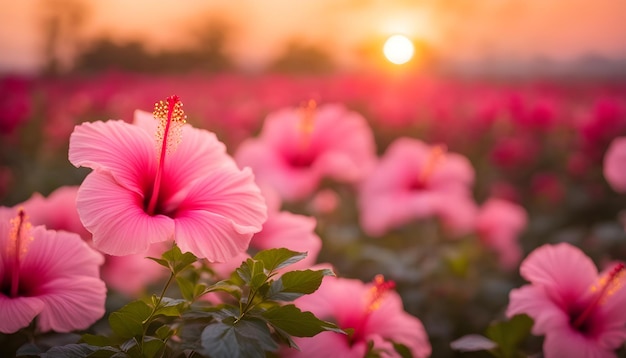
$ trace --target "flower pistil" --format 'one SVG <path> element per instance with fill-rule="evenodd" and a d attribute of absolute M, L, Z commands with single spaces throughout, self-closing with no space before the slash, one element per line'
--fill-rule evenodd
<path fill-rule="evenodd" d="M 167 98 L 166 101 L 160 101 L 156 103 L 153 113 L 154 117 L 159 123 L 156 134 L 156 143 L 159 160 L 151 197 L 146 211 L 152 216 L 155 212 L 163 171 L 166 154 L 174 152 L 181 140 L 182 136 L 182 128 L 185 123 L 187 118 L 182 109 L 183 105 L 178 96 L 174 95 Z"/>

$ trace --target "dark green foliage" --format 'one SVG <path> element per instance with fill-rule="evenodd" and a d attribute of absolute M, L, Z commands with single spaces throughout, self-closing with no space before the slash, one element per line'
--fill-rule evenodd
<path fill-rule="evenodd" d="M 297 348 L 291 337 L 311 337 L 323 331 L 331 331 L 346 334 L 334 324 L 317 319 L 311 312 L 303 312 L 293 304 L 285 305 L 281 303 L 317 291 L 324 276 L 333 275 L 331 270 L 286 271 L 280 278 L 277 271 L 305 258 L 306 254 L 283 249 L 274 249 L 259 252 L 256 256 L 243 262 L 231 275 L 229 279 L 215 282 L 207 279 L 208 268 L 191 253 L 183 253 L 175 246 L 158 258 L 149 258 L 170 270 L 170 276 L 160 295 L 130 302 L 107 317 L 111 333 L 107 335 L 84 334 L 80 343 L 56 346 L 43 354 L 36 345 L 23 346 L 23 355 L 38 355 L 44 357 L 149 357 L 208 356 L 215 358 L 226 357 L 263 357 L 278 350 L 281 344 Z M 228 296 L 221 305 L 210 305 L 206 300 L 198 300 L 203 294 L 219 292 Z M 169 285 L 176 281 L 180 297 L 167 297 Z M 203 265 L 191 265 L 197 262 Z"/>

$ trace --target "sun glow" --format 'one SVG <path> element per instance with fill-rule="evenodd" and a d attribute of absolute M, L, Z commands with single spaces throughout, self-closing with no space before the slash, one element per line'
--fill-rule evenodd
<path fill-rule="evenodd" d="M 413 57 L 415 49 L 413 44 L 411 40 L 405 36 L 401 35 L 393 35 L 387 39 L 383 47 L 383 52 L 386 58 L 391 62 L 395 64 L 400 65 L 409 62 Z"/>

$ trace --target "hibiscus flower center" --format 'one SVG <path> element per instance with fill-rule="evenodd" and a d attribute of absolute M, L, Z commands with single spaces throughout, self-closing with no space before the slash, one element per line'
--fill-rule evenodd
<path fill-rule="evenodd" d="M 7 273 L 10 277 L 8 280 L 2 280 L 6 283 L 2 288 L 2 292 L 8 294 L 10 298 L 19 296 L 20 278 L 20 266 L 23 259 L 33 238 L 30 234 L 32 226 L 28 221 L 24 210 L 20 208 L 17 216 L 10 221 L 11 226 L 7 243 L 6 252 L 7 262 L 11 267 Z"/>
<path fill-rule="evenodd" d="M 622 263 L 618 263 L 609 273 L 609 274 L 603 277 L 595 284 L 590 287 L 591 292 L 595 293 L 589 303 L 581 309 L 577 309 L 570 313 L 570 325 L 581 333 L 590 333 L 591 327 L 589 320 L 590 317 L 596 308 L 604 303 L 607 298 L 615 293 L 623 287 L 623 278 L 625 270 L 625 265 Z"/>
<path fill-rule="evenodd" d="M 395 281 L 385 281 L 384 276 L 380 274 L 375 276 L 373 281 L 373 285 L 369 290 L 367 294 L 366 308 L 365 315 L 359 319 L 349 322 L 344 322 L 344 326 L 347 328 L 354 328 L 354 333 L 349 338 L 351 346 L 366 339 L 365 325 L 371 313 L 379 309 L 383 299 L 389 291 L 395 288 Z"/>
<path fill-rule="evenodd" d="M 431 149 L 425 162 L 420 169 L 418 174 L 414 181 L 411 184 L 410 189 L 418 191 L 426 189 L 429 181 L 438 165 L 442 162 L 445 156 L 447 150 L 445 145 L 434 145 Z"/>
<path fill-rule="evenodd" d="M 160 101 L 156 103 L 153 115 L 159 122 L 156 134 L 156 145 L 159 159 L 155 178 L 152 190 L 148 197 L 146 210 L 148 214 L 153 215 L 157 212 L 157 206 L 166 155 L 173 153 L 180 142 L 182 137 L 182 129 L 187 117 L 182 109 L 183 105 L 178 96 L 173 96 L 167 97 L 166 101 Z"/>

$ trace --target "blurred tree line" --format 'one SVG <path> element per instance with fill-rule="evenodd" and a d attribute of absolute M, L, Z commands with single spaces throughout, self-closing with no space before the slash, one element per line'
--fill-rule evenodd
<path fill-rule="evenodd" d="M 141 41 L 120 42 L 110 37 L 102 36 L 96 38 L 84 36 L 84 25 L 88 22 L 92 9 L 88 3 L 83 0 L 42 0 L 41 13 L 41 28 L 44 33 L 44 45 L 43 50 L 45 58 L 44 75 L 54 75 L 66 73 L 88 74 L 111 70 L 146 73 L 220 72 L 237 70 L 235 62 L 228 52 L 227 48 L 235 27 L 218 14 L 209 14 L 192 23 L 200 25 L 190 29 L 190 35 L 194 45 L 181 49 L 169 49 L 156 52 L 149 51 Z M 335 68 L 335 64 L 331 56 L 319 46 L 302 42 L 294 39 L 286 45 L 284 49 L 265 69 L 271 72 L 320 74 L 332 72 Z"/>

